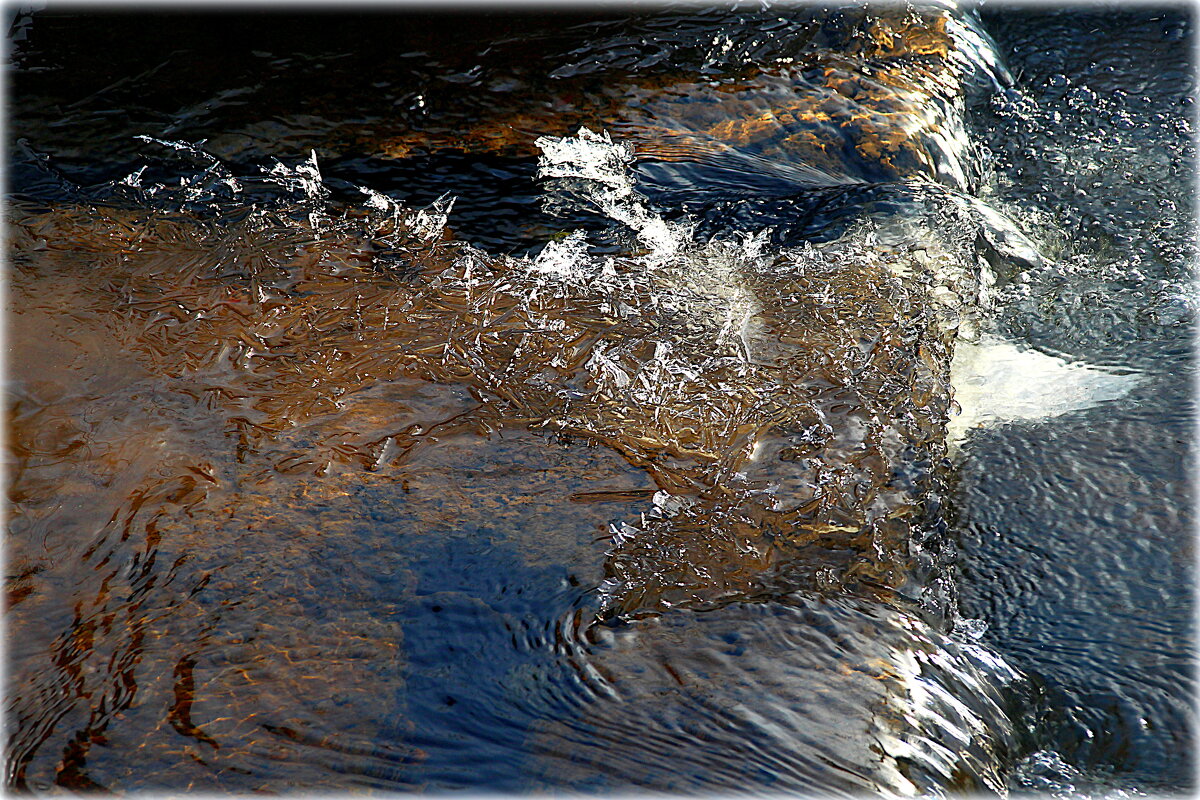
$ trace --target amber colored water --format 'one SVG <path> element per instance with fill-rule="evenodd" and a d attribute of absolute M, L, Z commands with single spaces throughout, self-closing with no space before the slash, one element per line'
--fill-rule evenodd
<path fill-rule="evenodd" d="M 19 17 L 12 69 L 8 295 L 7 786 L 22 791 L 824 791 L 855 794 L 885 790 L 1181 791 L 1190 785 L 1191 509 L 1187 480 L 1191 308 L 1186 292 L 1193 166 L 1182 87 L 1191 20 L 1180 12 L 1129 12 L 1127 47 L 1163 60 L 1159 68 L 1092 63 L 1085 15 L 997 10 L 984 19 L 1019 82 L 988 89 L 989 51 L 964 51 L 978 73 L 958 70 L 944 18 L 795 11 L 581 16 L 151 17 L 70 12 Z M 1047 423 L 974 431 L 954 465 L 945 444 L 954 338 L 974 326 L 992 326 L 1051 351 L 1149 375 L 1136 397 Z M 537 180 L 538 136 L 569 137 L 583 124 L 630 144 L 635 196 L 570 176 Z M 1032 237 L 1046 260 L 1022 260 L 957 197 L 978 194 Z M 1110 105 L 1070 99 L 1062 80 L 1097 88 Z M 1001 276 L 990 303 L 977 303 L 983 261 Z M 1112 177 L 1130 157 L 1146 179 Z M 1136 83 L 1146 102 L 1116 96 Z"/>

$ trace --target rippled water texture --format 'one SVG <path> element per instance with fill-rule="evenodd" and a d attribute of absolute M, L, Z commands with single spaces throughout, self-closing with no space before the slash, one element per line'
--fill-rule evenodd
<path fill-rule="evenodd" d="M 962 584 L 964 613 L 989 620 L 988 641 L 1042 682 L 1041 728 L 1034 738 L 1035 753 L 1020 770 L 1029 786 L 1094 793 L 1120 791 L 1172 792 L 1193 784 L 1194 500 L 1189 478 L 1195 391 L 1191 355 L 1195 300 L 1192 272 L 1195 223 L 1194 64 L 1189 57 L 1194 20 L 1190 14 L 1127 10 L 1109 12 L 1075 9 L 984 16 L 1019 81 L 1014 91 L 992 98 L 982 116 L 985 140 L 998 158 L 997 180 L 988 200 L 1023 222 L 1055 263 L 1004 291 L 997 316 L 1006 330 L 1042 348 L 1095 364 L 1121 365 L 1142 370 L 1147 378 L 1126 401 L 1062 417 L 1048 424 L 980 431 L 959 473 L 956 503 L 967 565 Z"/>
<path fill-rule="evenodd" d="M 963 11 L 792 6 L 745 11 L 315 15 L 53 12 L 14 15 L 10 60 L 6 786 L 16 790 L 745 792 L 1183 792 L 1192 786 L 1193 515 L 1187 474 L 1192 422 L 1192 18 L 1181 9 Z"/>

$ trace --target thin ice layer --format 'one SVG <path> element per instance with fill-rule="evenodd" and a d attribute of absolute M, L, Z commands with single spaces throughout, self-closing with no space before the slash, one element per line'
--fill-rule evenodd
<path fill-rule="evenodd" d="M 324 760 L 302 774 L 335 787 L 337 769 L 385 769 L 394 787 L 445 755 L 436 731 L 414 731 L 411 749 L 373 703 L 372 686 L 414 694 L 374 670 L 405 658 L 388 617 L 397 607 L 364 605 L 362 598 L 405 594 L 404 581 L 328 557 L 350 552 L 372 564 L 390 551 L 384 521 L 408 520 L 421 535 L 454 535 L 465 511 L 489 502 L 489 540 L 520 542 L 520 551 L 579 552 L 556 542 L 562 498 L 539 500 L 541 527 L 531 527 L 521 492 L 490 481 L 467 493 L 463 473 L 436 469 L 449 450 L 476 447 L 485 473 L 514 431 L 540 439 L 548 453 L 582 447 L 604 456 L 555 459 L 555 481 L 520 460 L 501 471 L 536 470 L 544 483 L 516 482 L 533 493 L 577 480 L 579 496 L 610 524 L 588 586 L 601 618 L 651 617 L 681 605 L 703 610 L 800 589 L 881 597 L 925 587 L 933 556 L 919 546 L 925 501 L 937 488 L 949 394 L 946 379 L 956 309 L 931 297 L 971 297 L 978 289 L 961 243 L 882 239 L 866 227 L 827 245 L 779 249 L 764 235 L 697 240 L 688 225 L 668 226 L 632 195 L 598 196 L 634 228 L 628 250 L 596 255 L 583 234 L 571 234 L 530 258 L 493 257 L 445 235 L 445 205 L 419 213 L 368 190 L 362 207 L 337 210 L 300 182 L 298 202 L 225 214 L 82 208 L 14 212 L 15 292 L 25 308 L 72 309 L 67 337 L 102 365 L 89 389 L 69 377 L 21 388 L 29 398 L 17 417 L 21 510 L 29 537 L 19 550 L 26 594 L 15 624 L 27 631 L 53 609 L 53 639 L 30 638 L 19 764 L 34 777 L 57 771 L 54 752 L 39 744 L 54 732 L 85 729 L 131 744 L 165 724 L 206 755 L 207 765 L 178 767 L 170 750 L 155 750 L 156 780 L 234 781 L 246 769 L 266 788 L 287 788 L 289 770 L 265 767 L 257 752 L 291 765 L 316 747 Z M 82 562 L 97 568 L 67 596 L 76 606 L 55 605 L 72 578 L 36 550 L 48 530 L 85 542 Z M 69 779 L 135 780 L 130 765 L 104 760 L 85 741 L 62 757 Z M 342 704 L 328 707 L 303 666 L 352 641 L 333 674 Z M 88 516 L 63 512 L 61 498 L 105 498 L 114 511 L 111 523 L 91 531 Z M 221 564 L 210 580 L 190 552 L 218 560 L 242 547 L 272 554 L 264 563 Z M 327 618 L 312 601 L 333 575 L 344 593 Z M 107 697 L 102 708 L 69 699 L 73 689 Z M 172 695 L 184 698 L 163 708 L 132 701 Z M 246 586 L 260 587 L 252 602 L 229 606 Z M 91 420 L 84 431 L 62 427 L 63 417 Z M 64 716 L 40 716 L 57 696 Z M 46 658 L 61 666 L 37 678 Z M 178 642 L 202 642 L 191 655 Z M 370 751 L 367 766 L 350 755 Z M 369 749 L 382 736 L 392 748 Z"/>
<path fill-rule="evenodd" d="M 686 228 L 669 228 L 629 197 L 607 200 L 662 235 L 642 254 L 592 256 L 578 236 L 552 245 L 534 259 L 496 258 L 438 237 L 427 218 L 371 196 L 368 221 L 329 216 L 311 244 L 312 209 L 288 223 L 296 249 L 274 258 L 239 258 L 225 268 L 198 263 L 166 296 L 150 263 L 143 274 L 122 259 L 112 264 L 134 316 L 118 324 L 131 331 L 127 349 L 174 372 L 176 352 L 187 370 L 235 369 L 246 434 L 251 439 L 337 408 L 342 395 L 382 379 L 405 376 L 467 385 L 480 394 L 500 424 L 514 424 L 585 438 L 612 448 L 649 473 L 663 491 L 691 502 L 684 508 L 626 522 L 638 532 L 613 548 L 608 593 L 612 613 L 628 614 L 764 591 L 777 585 L 858 583 L 905 588 L 915 576 L 910 540 L 923 497 L 935 484 L 949 399 L 949 311 L 928 301 L 935 288 L 971 297 L 971 273 L 936 266 L 967 261 L 970 256 L 925 243 L 920 251 L 881 244 L 867 231 L 826 246 L 775 250 L 759 237 L 693 242 Z M 47 233 L 40 229 L 73 225 L 68 215 L 25 222 L 29 236 L 81 238 L 100 253 L 122 252 L 151 234 L 164 247 L 205 247 L 221 239 L 253 253 L 267 219 L 240 222 L 237 238 L 183 218 L 131 227 L 111 211 L 111 225 Z M 373 264 L 363 236 L 406 261 L 403 280 Z"/>

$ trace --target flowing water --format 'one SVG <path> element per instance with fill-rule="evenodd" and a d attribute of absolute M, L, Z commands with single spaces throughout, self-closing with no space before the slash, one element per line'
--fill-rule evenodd
<path fill-rule="evenodd" d="M 1192 498 L 1193 18 L 1185 8 L 791 7 L 745 9 L 305 14 L 16 12 L 10 33 L 6 786 L 22 791 L 451 791 L 1172 794 L 1192 789 L 1193 601 Z"/>

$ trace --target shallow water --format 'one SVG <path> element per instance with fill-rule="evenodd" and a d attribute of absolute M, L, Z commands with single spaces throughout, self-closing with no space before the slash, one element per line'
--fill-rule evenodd
<path fill-rule="evenodd" d="M 984 638 L 1043 683 L 1041 723 L 1032 740 L 1037 752 L 1020 770 L 1023 780 L 1038 788 L 1073 786 L 1077 792 L 1171 792 L 1192 784 L 1193 764 L 1194 518 L 1190 475 L 1195 388 L 1190 354 L 1195 297 L 1191 281 L 1194 227 L 1194 66 L 1189 57 L 1192 18 L 1159 10 L 1076 10 L 987 15 L 984 23 L 1006 49 L 1010 68 L 1021 76 L 1020 93 L 1005 97 L 982 117 L 988 144 L 1001 158 L 993 201 L 1020 217 L 1057 254 L 1055 268 L 1010 289 L 999 318 L 1007 330 L 1047 350 L 1094 363 L 1132 366 L 1146 375 L 1127 401 L 1073 414 L 1036 426 L 1015 426 L 977 433 L 958 476 L 957 503 L 965 564 L 962 595 L 964 614 L 989 620 Z"/>
<path fill-rule="evenodd" d="M 15 22 L 9 239 L 9 787 L 26 789 L 397 790 L 943 791 L 1182 792 L 1192 786 L 1191 295 L 1191 18 L 1177 10 L 991 11 L 983 18 L 1014 83 L 971 24 L 805 8 L 590 18 L 579 15 L 160 16 L 39 13 Z M 1130 396 L 1052 418 L 973 429 L 947 459 L 950 351 L 977 328 L 1138 379 Z M 970 193 L 1016 223 L 980 216 Z"/>

